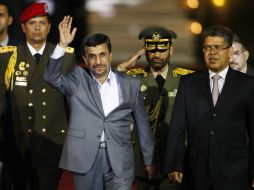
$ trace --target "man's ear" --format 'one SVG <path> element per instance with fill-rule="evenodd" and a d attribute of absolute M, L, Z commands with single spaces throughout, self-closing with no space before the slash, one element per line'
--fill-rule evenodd
<path fill-rule="evenodd" d="M 245 59 L 246 63 L 249 57 L 249 51 L 245 50 L 243 53 L 244 57 L 244 61 Z"/>
<path fill-rule="evenodd" d="M 229 48 L 229 59 L 233 56 L 234 50 L 232 46 Z"/>
<path fill-rule="evenodd" d="M 23 33 L 26 33 L 25 24 L 23 23 L 21 23 L 21 26 Z"/>
<path fill-rule="evenodd" d="M 13 21 L 13 17 L 11 16 L 9 16 L 8 19 L 8 26 L 10 26 L 11 25 Z"/>
<path fill-rule="evenodd" d="M 112 52 L 110 52 L 110 62 L 112 59 Z"/>
<path fill-rule="evenodd" d="M 82 59 L 83 59 L 85 64 L 87 65 L 87 60 L 85 56 L 83 55 L 82 54 Z"/>
<path fill-rule="evenodd" d="M 172 56 L 174 52 L 175 47 L 174 46 L 170 46 L 169 50 L 170 52 L 170 56 Z"/>

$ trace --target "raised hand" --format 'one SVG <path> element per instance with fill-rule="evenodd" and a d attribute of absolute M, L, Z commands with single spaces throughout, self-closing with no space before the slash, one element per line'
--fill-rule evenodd
<path fill-rule="evenodd" d="M 126 71 L 130 68 L 134 67 L 135 66 L 138 59 L 145 53 L 145 49 L 143 48 L 137 51 L 127 60 L 119 64 L 117 68 L 118 71 Z"/>
<path fill-rule="evenodd" d="M 65 48 L 73 41 L 75 34 L 77 30 L 77 28 L 76 27 L 71 30 L 72 24 L 72 17 L 68 15 L 69 16 L 65 16 L 61 22 L 59 23 L 58 27 L 60 36 L 60 40 L 59 45 L 60 46 L 64 48 Z"/>

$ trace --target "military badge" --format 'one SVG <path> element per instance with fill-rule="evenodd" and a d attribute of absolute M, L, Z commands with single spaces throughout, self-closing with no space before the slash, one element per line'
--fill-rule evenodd
<path fill-rule="evenodd" d="M 21 75 L 21 71 L 15 71 L 15 75 L 17 76 Z"/>
<path fill-rule="evenodd" d="M 20 62 L 19 66 L 19 70 L 22 71 L 26 70 L 25 69 L 25 62 Z"/>
<path fill-rule="evenodd" d="M 27 69 L 28 68 L 31 66 L 28 64 L 25 65 Z"/>
<path fill-rule="evenodd" d="M 17 76 L 16 79 L 16 81 L 24 81 L 22 82 L 27 81 L 26 77 L 21 76 Z"/>
<path fill-rule="evenodd" d="M 23 75 L 26 76 L 28 75 L 28 71 L 26 69 L 24 72 L 23 70 Z"/>
<path fill-rule="evenodd" d="M 141 85 L 140 90 L 142 92 L 146 91 L 147 90 L 147 86 L 143 85 Z"/>
<path fill-rule="evenodd" d="M 168 97 L 175 97 L 177 93 L 177 89 L 172 90 L 174 91 L 169 91 L 168 93 Z"/>

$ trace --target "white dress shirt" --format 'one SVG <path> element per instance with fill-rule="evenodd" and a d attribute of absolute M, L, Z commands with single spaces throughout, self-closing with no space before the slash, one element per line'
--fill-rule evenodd
<path fill-rule="evenodd" d="M 219 92 L 220 94 L 222 90 L 225 82 L 227 71 L 228 73 L 228 68 L 230 67 L 226 67 L 225 69 L 218 73 L 216 74 L 219 74 L 221 78 L 218 80 L 218 84 Z M 217 73 L 212 72 L 214 71 L 209 70 L 210 87 L 212 93 L 213 85 L 213 81 L 212 76 L 213 76 Z"/>

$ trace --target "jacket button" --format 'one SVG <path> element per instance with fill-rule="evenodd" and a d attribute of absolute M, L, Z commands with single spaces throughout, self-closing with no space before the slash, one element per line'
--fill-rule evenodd
<path fill-rule="evenodd" d="M 43 115 L 42 118 L 44 121 L 46 119 L 46 115 Z"/>
<path fill-rule="evenodd" d="M 29 94 L 33 94 L 33 90 L 31 88 L 29 91 Z"/>
<path fill-rule="evenodd" d="M 218 115 L 215 113 L 212 114 L 214 118 L 215 117 Z"/>
<path fill-rule="evenodd" d="M 43 104 L 41 105 L 46 106 L 46 102 L 45 101 L 41 103 Z"/>
<path fill-rule="evenodd" d="M 43 133 L 46 133 L 46 128 L 43 128 L 41 129 Z"/>
<path fill-rule="evenodd" d="M 210 131 L 210 135 L 214 135 L 215 134 L 214 131 Z"/>
<path fill-rule="evenodd" d="M 46 93 L 46 89 L 44 87 L 42 90 L 42 93 Z"/>
<path fill-rule="evenodd" d="M 31 103 L 28 103 L 28 106 L 31 107 L 33 106 L 33 103 L 29 102 Z"/>

